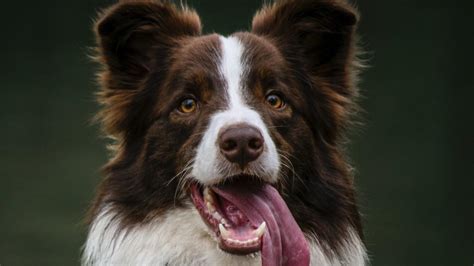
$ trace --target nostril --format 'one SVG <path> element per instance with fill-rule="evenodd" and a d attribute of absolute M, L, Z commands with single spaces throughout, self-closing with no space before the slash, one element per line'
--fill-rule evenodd
<path fill-rule="evenodd" d="M 258 138 L 253 138 L 249 141 L 248 146 L 249 148 L 254 150 L 258 150 L 262 148 L 263 144 L 263 143 L 262 139 Z"/>
<path fill-rule="evenodd" d="M 234 140 L 230 139 L 230 140 L 223 141 L 220 148 L 225 151 L 231 151 L 237 148 L 237 142 Z"/>

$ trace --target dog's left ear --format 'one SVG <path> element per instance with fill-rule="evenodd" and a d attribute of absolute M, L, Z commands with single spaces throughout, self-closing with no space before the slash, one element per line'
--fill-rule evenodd
<path fill-rule="evenodd" d="M 293 67 L 303 67 L 305 72 L 331 83 L 337 87 L 348 87 L 352 85 L 348 79 L 344 79 L 348 74 L 348 65 L 353 58 L 354 46 L 354 32 L 358 17 L 356 10 L 348 4 L 340 0 L 281 0 L 270 6 L 265 7 L 255 15 L 252 25 L 252 32 L 258 35 L 269 38 L 280 50 Z"/>
<path fill-rule="evenodd" d="M 313 104 L 305 113 L 316 114 L 311 123 L 327 143 L 335 143 L 348 123 L 350 117 L 354 112 L 355 105 L 353 99 L 357 94 L 355 83 L 358 64 L 356 57 L 355 29 L 358 19 L 358 12 L 344 0 L 276 0 L 274 4 L 263 8 L 255 15 L 252 25 L 252 32 L 268 40 L 277 47 L 285 59 L 297 80 L 304 86 L 309 86 L 313 90 L 304 90 L 305 98 L 317 100 L 317 104 Z"/>

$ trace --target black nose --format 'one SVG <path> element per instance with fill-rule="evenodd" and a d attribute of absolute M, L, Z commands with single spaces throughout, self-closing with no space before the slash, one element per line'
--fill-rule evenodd
<path fill-rule="evenodd" d="M 260 131 L 256 128 L 246 124 L 238 124 L 240 125 L 235 125 L 225 128 L 219 135 L 219 145 L 221 152 L 230 162 L 239 164 L 240 168 L 244 168 L 249 163 L 257 159 L 263 151 L 263 147 L 264 141 Z"/>

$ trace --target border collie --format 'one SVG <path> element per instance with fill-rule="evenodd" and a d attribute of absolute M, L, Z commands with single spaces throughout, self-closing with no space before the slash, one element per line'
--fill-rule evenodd
<path fill-rule="evenodd" d="M 344 134 L 355 111 L 356 77 L 358 68 L 355 30 L 358 18 L 355 8 L 343 0 L 282 0 L 266 5 L 255 15 L 250 32 L 239 32 L 226 37 L 216 34 L 202 35 L 199 15 L 189 8 L 176 6 L 168 1 L 136 0 L 120 2 L 102 12 L 95 26 L 97 41 L 97 59 L 103 67 L 99 74 L 101 111 L 98 115 L 106 135 L 114 139 L 113 156 L 104 169 L 104 177 L 90 211 L 90 227 L 83 254 L 83 265 L 364 265 L 366 261 L 360 217 L 356 203 L 351 169 L 345 159 L 343 146 Z"/>

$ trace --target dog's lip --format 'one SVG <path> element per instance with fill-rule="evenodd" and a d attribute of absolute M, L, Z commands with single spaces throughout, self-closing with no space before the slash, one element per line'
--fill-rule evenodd
<path fill-rule="evenodd" d="M 196 208 L 204 221 L 209 227 L 213 231 L 214 235 L 218 242 L 221 249 L 227 252 L 237 254 L 249 254 L 260 251 L 262 243 L 262 237 L 266 230 L 266 226 L 265 222 L 257 226 L 252 225 L 249 221 L 243 221 L 229 220 L 221 209 L 221 207 L 217 201 L 215 193 L 212 191 L 212 187 L 204 187 L 194 183 L 191 188 L 190 194 Z"/>

